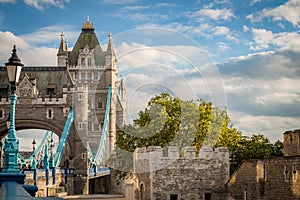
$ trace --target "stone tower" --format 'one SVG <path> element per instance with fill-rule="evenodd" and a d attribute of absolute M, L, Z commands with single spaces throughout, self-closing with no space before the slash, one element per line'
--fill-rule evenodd
<path fill-rule="evenodd" d="M 106 107 L 108 91 L 108 87 L 111 86 L 111 98 L 110 109 L 108 142 L 106 148 L 106 152 L 111 153 L 114 149 L 116 137 L 116 130 L 124 125 L 126 116 L 125 109 L 126 100 L 125 96 L 126 92 L 123 78 L 118 82 L 117 61 L 113 45 L 112 34 L 109 32 L 108 39 L 107 50 L 103 51 L 94 31 L 94 26 L 87 17 L 87 21 L 83 24 L 81 32 L 72 50 L 73 51 L 68 51 L 68 42 L 64 42 L 64 36 L 62 33 L 61 38 L 60 47 L 57 56 L 57 62 L 58 66 L 67 66 L 69 72 L 77 88 L 87 88 L 88 104 L 87 109 L 80 109 L 76 112 L 87 112 L 83 113 L 76 113 L 76 116 L 85 116 L 86 113 L 88 117 L 87 130 L 86 136 L 92 151 L 95 153 L 98 148 L 104 122 L 104 118 Z M 80 123 L 82 122 L 75 119 L 75 123 Z"/>
<path fill-rule="evenodd" d="M 284 134 L 284 156 L 299 156 L 300 154 L 300 130 L 294 130 L 292 131 L 286 131 Z"/>

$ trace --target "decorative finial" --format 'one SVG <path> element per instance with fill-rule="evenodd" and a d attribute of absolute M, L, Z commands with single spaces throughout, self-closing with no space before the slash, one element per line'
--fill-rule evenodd
<path fill-rule="evenodd" d="M 63 42 L 64 38 L 64 32 L 62 32 L 60 36 L 61 36 L 61 39 Z"/>
<path fill-rule="evenodd" d="M 90 20 L 89 18 L 90 18 L 88 14 L 87 18 L 87 22 L 91 21 Z"/>
<path fill-rule="evenodd" d="M 15 54 L 16 52 L 16 45 L 14 45 L 13 48 L 12 52 Z"/>

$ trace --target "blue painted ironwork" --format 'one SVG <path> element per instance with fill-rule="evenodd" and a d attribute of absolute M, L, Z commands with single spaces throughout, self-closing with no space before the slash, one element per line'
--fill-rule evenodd
<path fill-rule="evenodd" d="M 100 140 L 99 146 L 95 157 L 95 160 L 97 163 L 98 164 L 102 163 L 103 156 L 105 149 L 106 142 L 108 135 L 109 116 L 110 111 L 111 95 L 111 87 L 109 84 L 108 88 L 108 92 L 106 105 L 106 109 L 105 113 L 104 122 L 102 130 L 102 134 Z"/>
<path fill-rule="evenodd" d="M 47 146 L 50 140 L 51 142 L 52 136 L 53 138 L 53 133 L 50 131 L 46 131 L 46 132 L 39 146 L 38 147 L 28 159 L 28 163 L 32 163 L 31 164 L 33 167 L 32 161 L 33 163 L 33 159 L 35 156 L 35 163 L 36 161 L 35 165 L 38 164 L 40 164 L 43 159 L 43 151 L 45 147 L 46 144 Z"/>
<path fill-rule="evenodd" d="M 17 95 L 11 93 L 10 98 L 11 103 L 10 120 L 10 124 L 8 132 L 8 136 L 5 140 L 4 150 L 5 154 L 4 166 L 2 170 L 3 173 L 20 173 L 20 170 L 18 164 L 19 141 L 16 137 L 15 122 L 15 107 L 17 99 Z"/>
<path fill-rule="evenodd" d="M 74 109 L 72 108 L 70 108 L 69 112 L 63 132 L 58 145 L 56 153 L 54 160 L 54 167 L 58 167 L 60 163 L 63 152 L 67 138 L 68 138 L 69 133 L 74 117 Z"/>

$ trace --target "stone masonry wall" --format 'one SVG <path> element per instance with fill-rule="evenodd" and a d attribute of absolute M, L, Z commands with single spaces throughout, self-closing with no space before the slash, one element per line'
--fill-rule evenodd
<path fill-rule="evenodd" d="M 250 199 L 273 200 L 289 200 L 300 199 L 300 176 L 299 172 L 300 166 L 300 156 L 289 156 L 287 157 L 276 157 L 263 160 L 256 160 L 244 161 L 241 165 L 233 175 L 227 185 L 228 190 L 231 194 L 231 200 L 239 200 Z"/>
<path fill-rule="evenodd" d="M 171 194 L 178 195 L 178 199 L 204 199 L 205 195 L 210 195 L 211 199 L 221 199 L 225 198 L 225 184 L 229 178 L 229 151 L 225 148 L 218 148 L 213 151 L 210 147 L 205 147 L 201 149 L 199 157 L 196 157 L 195 149 L 191 147 L 186 148 L 185 153 L 183 157 L 179 157 L 179 152 L 177 147 L 169 147 L 167 157 L 163 157 L 162 150 L 160 147 L 150 147 L 147 149 L 140 149 L 135 152 L 135 178 L 136 176 L 135 189 L 136 199 L 140 199 L 141 194 L 143 195 L 143 199 L 148 200 L 152 199 L 161 200 L 169 200 Z M 142 190 L 141 184 L 144 184 L 144 193 L 140 191 Z"/>

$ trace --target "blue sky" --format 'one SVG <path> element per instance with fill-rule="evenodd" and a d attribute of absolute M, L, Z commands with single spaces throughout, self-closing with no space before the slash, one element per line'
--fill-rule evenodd
<path fill-rule="evenodd" d="M 213 101 L 214 105 L 226 107 L 234 125 L 245 134 L 262 133 L 273 140 L 282 139 L 283 131 L 299 128 L 300 120 L 300 107 L 299 101 L 300 81 L 299 77 L 300 71 L 300 0 L 213 0 L 209 1 L 199 0 L 190 1 L 176 0 L 171 1 L 141 0 L 17 0 L 0 0 L 0 62 L 4 64 L 10 56 L 12 44 L 17 44 L 19 55 L 25 65 L 55 65 L 57 49 L 59 45 L 61 32 L 65 32 L 71 50 L 79 35 L 83 24 L 86 20 L 87 15 L 94 25 L 96 34 L 104 50 L 106 46 L 108 33 L 112 32 L 116 51 L 118 58 L 118 71 L 125 77 L 128 97 L 128 115 L 129 121 L 136 116 L 137 112 L 145 107 L 149 98 L 162 91 L 167 91 L 186 99 L 202 98 Z"/>

